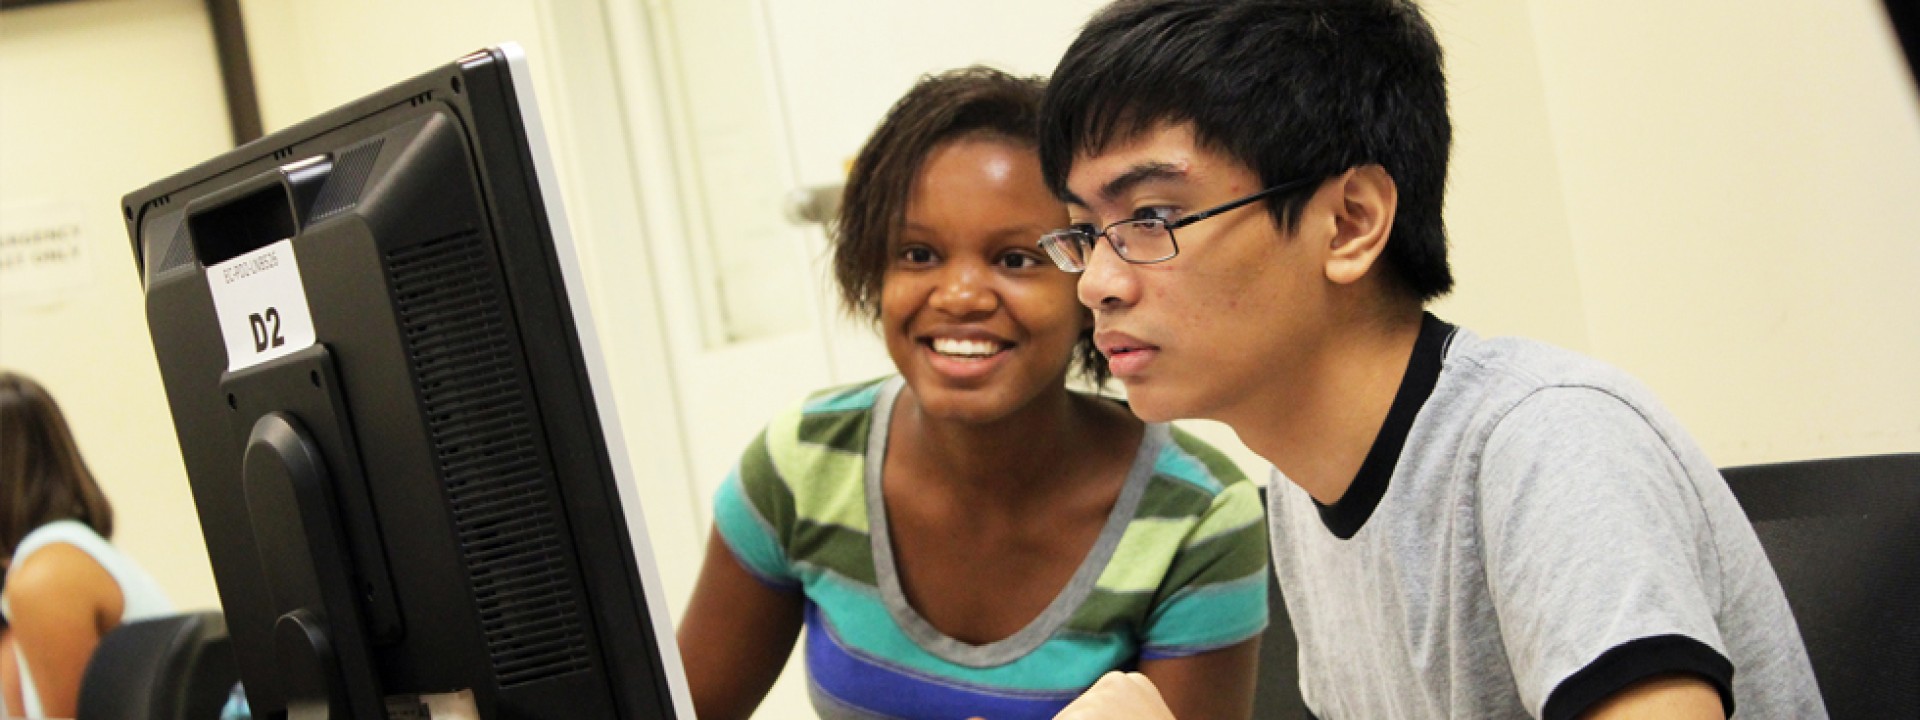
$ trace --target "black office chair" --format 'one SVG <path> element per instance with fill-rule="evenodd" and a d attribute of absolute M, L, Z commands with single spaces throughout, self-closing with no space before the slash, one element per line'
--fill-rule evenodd
<path fill-rule="evenodd" d="M 1298 646 L 1287 609 L 1271 567 L 1266 570 L 1270 614 L 1268 627 L 1262 637 L 1253 717 L 1263 720 L 1279 718 L 1291 720 L 1308 717 L 1299 687 Z M 1260 495 L 1263 507 L 1267 500 L 1266 488 L 1261 488 Z"/>
<path fill-rule="evenodd" d="M 1722 473 L 1749 517 L 1787 596 L 1832 718 L 1920 718 L 1920 453 L 1806 461 L 1730 468 Z"/>
<path fill-rule="evenodd" d="M 223 616 L 217 612 L 200 612 L 169 616 L 124 624 L 102 638 L 83 676 L 75 720 L 216 720 L 239 676 Z"/>

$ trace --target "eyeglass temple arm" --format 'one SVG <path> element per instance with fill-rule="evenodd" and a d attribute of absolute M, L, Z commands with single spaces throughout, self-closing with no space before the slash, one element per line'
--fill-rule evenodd
<path fill-rule="evenodd" d="M 1184 217 L 1167 225 L 1168 229 L 1179 229 L 1222 213 L 1230 211 L 1281 192 L 1294 189 L 1306 184 L 1317 181 L 1314 177 L 1305 177 L 1282 183 L 1234 201 Z"/>

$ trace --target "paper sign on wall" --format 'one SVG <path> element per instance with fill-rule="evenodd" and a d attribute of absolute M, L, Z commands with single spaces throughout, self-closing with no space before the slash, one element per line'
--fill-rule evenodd
<path fill-rule="evenodd" d="M 86 252 L 85 213 L 73 201 L 35 200 L 0 203 L 0 298 L 27 306 L 40 306 L 56 304 L 84 290 L 91 279 L 89 256 Z"/>
<path fill-rule="evenodd" d="M 291 239 L 277 242 L 206 269 L 217 318 L 227 351 L 229 372 L 265 362 L 314 345 L 317 339 Z"/>

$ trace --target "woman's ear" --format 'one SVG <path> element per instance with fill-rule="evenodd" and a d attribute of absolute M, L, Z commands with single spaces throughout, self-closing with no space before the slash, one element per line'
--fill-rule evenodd
<path fill-rule="evenodd" d="M 1330 239 L 1325 270 L 1328 279 L 1337 284 L 1352 284 L 1363 278 L 1378 260 L 1386 247 L 1397 207 L 1397 187 L 1392 178 L 1381 165 L 1371 164 L 1349 169 L 1334 181 L 1338 195 L 1333 210 L 1335 231 Z"/>

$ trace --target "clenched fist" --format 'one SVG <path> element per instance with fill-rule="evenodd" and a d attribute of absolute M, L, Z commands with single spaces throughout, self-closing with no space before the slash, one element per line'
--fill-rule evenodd
<path fill-rule="evenodd" d="M 1144 674 L 1113 671 L 1106 674 L 1084 694 L 1055 716 L 1055 720 L 1175 720 L 1152 681 Z"/>

